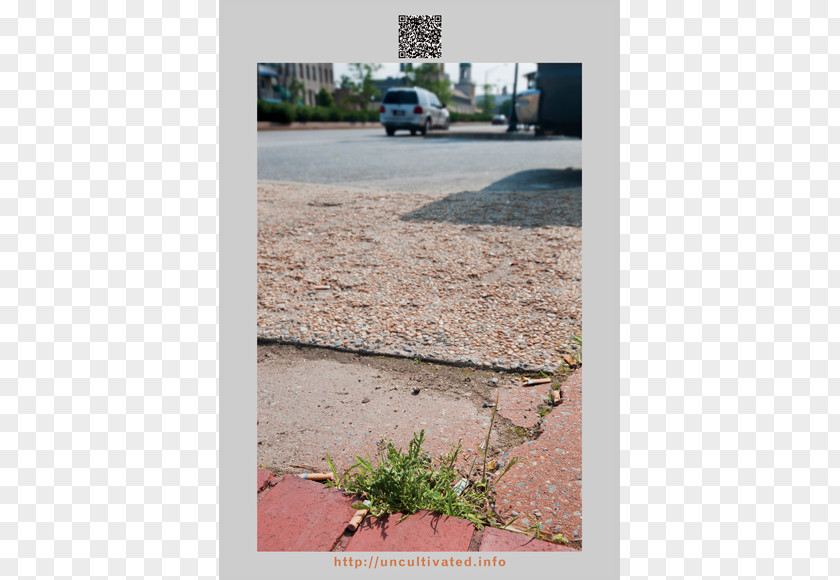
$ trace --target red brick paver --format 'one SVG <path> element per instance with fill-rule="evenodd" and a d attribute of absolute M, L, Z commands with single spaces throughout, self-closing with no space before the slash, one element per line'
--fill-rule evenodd
<path fill-rule="evenodd" d="M 516 384 L 499 390 L 498 413 L 516 425 L 525 428 L 533 428 L 540 418 L 537 409 L 547 395 L 550 385 L 543 384 L 527 387 Z"/>
<path fill-rule="evenodd" d="M 355 510 L 351 507 L 353 500 L 336 490 L 319 483 L 298 478 L 294 476 L 285 476 L 270 490 L 261 499 L 258 504 L 258 551 L 295 551 L 299 552 L 330 551 L 342 535 Z"/>
<path fill-rule="evenodd" d="M 481 552 L 533 552 L 566 551 L 576 552 L 579 551 L 570 547 L 562 546 L 554 543 L 536 539 L 522 534 L 495 528 L 485 528 L 483 538 L 479 550 Z"/>
<path fill-rule="evenodd" d="M 582 539 L 582 504 L 581 497 L 582 475 L 581 439 L 582 417 L 582 369 L 580 369 L 562 385 L 564 402 L 544 418 L 542 425 L 543 432 L 539 437 L 505 453 L 502 458 L 505 463 L 515 456 L 523 458 L 504 478 L 497 487 L 496 510 L 504 521 L 509 521 L 515 514 L 519 516 L 518 523 L 526 527 L 542 522 L 546 533 L 553 535 L 559 532 L 572 541 Z"/>
<path fill-rule="evenodd" d="M 431 552 L 446 552 L 467 551 L 474 531 L 474 526 L 467 520 L 439 515 L 423 510 L 399 522 L 402 515 L 398 514 L 366 519 L 348 543 L 346 551 L 378 551 Z"/>
<path fill-rule="evenodd" d="M 259 493 L 268 486 L 269 482 L 273 477 L 273 473 L 267 470 L 258 468 L 257 473 L 257 492 Z"/>

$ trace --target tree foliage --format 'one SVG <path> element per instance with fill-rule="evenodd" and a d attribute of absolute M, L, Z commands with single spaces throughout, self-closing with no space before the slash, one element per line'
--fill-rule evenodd
<path fill-rule="evenodd" d="M 301 80 L 294 76 L 290 81 L 288 90 L 290 95 L 290 99 L 292 103 L 297 104 L 302 104 L 302 100 L 304 93 L 305 89 L 305 85 Z"/>
<path fill-rule="evenodd" d="M 319 91 L 317 95 L 317 105 L 321 107 L 332 107 L 334 104 L 334 100 L 332 94 L 325 88 L 327 87 L 322 87 Z"/>
<path fill-rule="evenodd" d="M 438 98 L 442 105 L 446 106 L 452 98 L 452 90 L 446 77 L 440 78 L 438 74 L 438 65 L 433 63 L 425 63 L 418 66 L 412 66 L 410 63 L 406 65 L 406 74 L 414 86 L 424 88 L 435 94 Z"/>
<path fill-rule="evenodd" d="M 509 98 L 499 104 L 498 109 L 501 114 L 505 114 L 509 119 L 512 115 L 512 100 Z"/>
<path fill-rule="evenodd" d="M 489 113 L 494 111 L 496 107 L 496 96 L 490 93 L 492 85 L 488 84 L 483 85 L 484 93 L 481 97 L 479 101 L 479 105 L 484 113 Z"/>
<path fill-rule="evenodd" d="M 346 83 L 350 89 L 355 101 L 358 102 L 363 110 L 367 110 L 373 99 L 379 96 L 380 92 L 373 82 L 373 74 L 377 72 L 382 66 L 381 64 L 369 63 L 350 63 L 349 66 L 353 79 L 342 75 L 341 84 L 344 89 Z"/>

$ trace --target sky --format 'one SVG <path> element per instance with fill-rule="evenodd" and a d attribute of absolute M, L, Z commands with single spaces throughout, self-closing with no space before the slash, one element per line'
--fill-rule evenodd
<path fill-rule="evenodd" d="M 507 86 L 508 94 L 512 93 L 515 67 L 513 63 L 472 63 L 472 79 L 476 86 L 476 95 L 483 94 L 483 86 L 485 82 L 495 86 L 490 90 L 495 94 L 501 94 L 502 86 Z M 376 74 L 376 78 L 383 79 L 389 76 L 400 76 L 399 63 L 382 63 L 382 67 Z M 519 63 L 519 78 L 517 90 L 521 91 L 527 87 L 524 75 L 537 69 L 536 63 Z M 451 82 L 457 83 L 459 76 L 459 63 L 445 63 L 445 71 L 449 76 Z M 334 63 L 334 77 L 337 83 L 343 74 L 351 77 L 348 63 Z"/>

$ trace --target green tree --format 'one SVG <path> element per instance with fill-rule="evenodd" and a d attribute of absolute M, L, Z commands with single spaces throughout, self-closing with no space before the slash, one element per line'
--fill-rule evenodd
<path fill-rule="evenodd" d="M 480 102 L 481 104 L 479 105 L 485 113 L 490 113 L 494 111 L 496 107 L 496 96 L 489 92 L 493 85 L 487 84 L 483 85 L 483 86 L 484 93 L 481 98 Z"/>
<path fill-rule="evenodd" d="M 438 74 L 438 65 L 431 63 L 425 63 L 406 71 L 407 76 L 410 78 L 414 85 L 429 90 L 437 96 L 442 105 L 446 106 L 451 99 L 452 93 L 448 80 L 445 77 L 441 79 Z"/>
<path fill-rule="evenodd" d="M 510 118 L 512 114 L 511 103 L 512 103 L 511 99 L 507 99 L 501 103 L 498 107 L 499 113 L 504 114 L 509 118 Z"/>
<path fill-rule="evenodd" d="M 352 74 L 355 78 L 351 85 L 357 101 L 363 110 L 367 110 L 371 102 L 375 97 L 379 96 L 380 92 L 375 85 L 373 81 L 373 74 L 377 72 L 382 66 L 381 64 L 369 63 L 350 63 L 349 67 Z M 344 77 L 341 81 L 344 82 Z"/>
<path fill-rule="evenodd" d="M 351 89 L 355 88 L 355 85 L 350 77 L 346 75 L 341 75 L 340 80 L 339 89 Z"/>
<path fill-rule="evenodd" d="M 322 87 L 319 91 L 317 95 L 317 105 L 321 107 L 330 107 L 334 105 L 334 100 L 332 94 L 325 88 L 327 87 Z"/>
<path fill-rule="evenodd" d="M 290 81 L 288 90 L 290 95 L 290 99 L 293 104 L 302 104 L 302 98 L 304 94 L 305 87 L 302 81 L 296 77 L 295 77 Z"/>

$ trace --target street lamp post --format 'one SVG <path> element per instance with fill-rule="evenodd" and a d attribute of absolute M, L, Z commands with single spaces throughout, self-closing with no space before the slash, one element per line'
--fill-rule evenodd
<path fill-rule="evenodd" d="M 509 126 L 507 132 L 517 132 L 518 119 L 516 109 L 516 95 L 517 91 L 518 69 L 518 63 L 516 63 L 515 68 L 515 75 L 514 82 L 513 93 L 511 101 L 511 116 Z"/>

